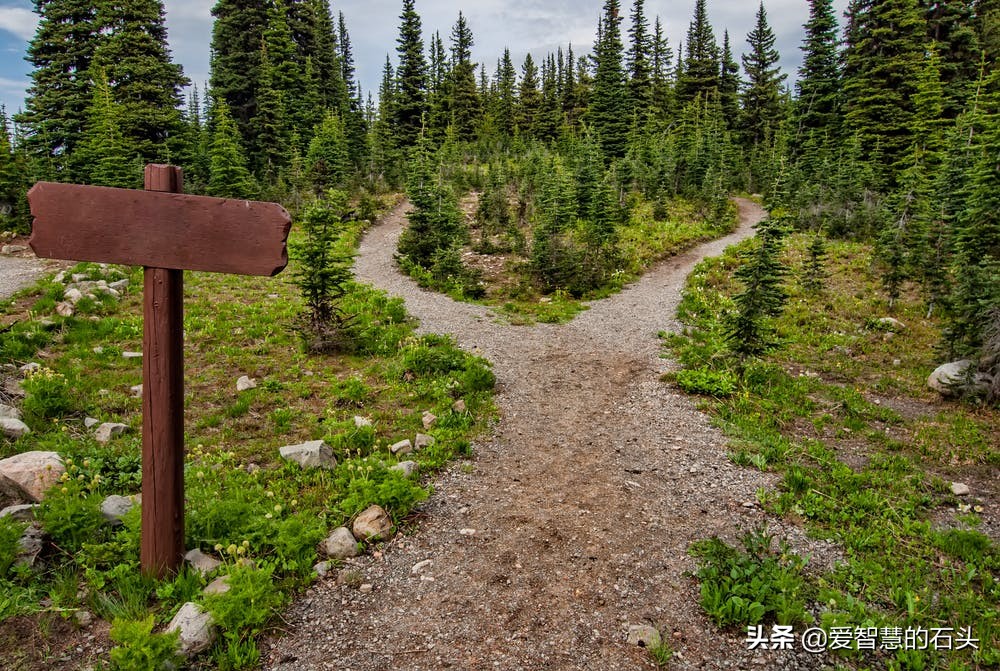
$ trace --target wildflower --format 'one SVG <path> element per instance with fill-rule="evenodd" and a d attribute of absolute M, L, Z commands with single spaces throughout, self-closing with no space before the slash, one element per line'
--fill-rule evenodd
<path fill-rule="evenodd" d="M 216 552 L 220 552 L 223 550 L 223 546 L 220 544 L 216 544 L 214 547 L 214 548 Z"/>
<path fill-rule="evenodd" d="M 274 506 L 274 510 L 275 512 L 280 514 L 282 512 L 283 508 L 282 504 L 278 504 Z"/>
<path fill-rule="evenodd" d="M 270 513 L 266 513 L 264 517 L 269 520 L 273 518 L 273 515 Z"/>
<path fill-rule="evenodd" d="M 237 546 L 234 544 L 230 544 L 227 549 L 227 553 L 231 555 L 235 555 L 237 552 Z"/>

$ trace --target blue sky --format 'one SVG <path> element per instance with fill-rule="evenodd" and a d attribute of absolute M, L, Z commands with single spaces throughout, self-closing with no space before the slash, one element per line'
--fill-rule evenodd
<path fill-rule="evenodd" d="M 416 0 L 416 7 L 422 18 L 425 41 L 432 32 L 439 30 L 446 41 L 460 9 L 467 18 L 475 36 L 474 59 L 485 63 L 491 75 L 504 46 L 509 46 L 517 65 L 529 51 L 537 57 L 571 41 L 578 54 L 590 49 L 603 0 L 476 0 L 472 1 Z M 342 0 L 331 4 L 334 13 L 343 11 L 353 45 L 359 80 L 366 90 L 376 89 L 387 52 L 396 61 L 395 46 L 401 0 Z M 28 0 L 0 0 L 0 101 L 11 114 L 21 107 L 30 69 L 23 57 L 37 20 Z M 183 65 L 186 74 L 199 85 L 207 79 L 213 0 L 165 0 L 169 38 L 175 61 Z M 776 34 L 783 68 L 792 78 L 801 60 L 802 25 L 808 18 L 807 0 L 765 0 L 769 22 Z M 754 0 L 708 0 L 708 12 L 720 44 L 723 30 L 728 28 L 736 57 L 746 48 L 745 35 L 752 29 L 757 6 Z M 684 36 L 693 10 L 694 0 L 646 0 L 646 14 L 651 18 L 658 14 L 664 24 L 671 46 L 675 49 Z M 848 0 L 833 0 L 839 14 L 845 10 Z M 631 6 L 631 0 L 621 0 L 626 9 Z"/>

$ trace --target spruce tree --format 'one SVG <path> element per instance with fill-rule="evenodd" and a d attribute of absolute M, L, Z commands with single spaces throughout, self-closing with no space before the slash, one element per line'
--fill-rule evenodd
<path fill-rule="evenodd" d="M 407 194 L 413 206 L 408 216 L 409 224 L 400 236 L 398 249 L 399 254 L 413 263 L 431 271 L 441 252 L 451 249 L 460 241 L 462 228 L 460 214 L 454 196 L 446 186 L 441 183 L 439 172 L 431 156 L 426 138 L 420 135 L 408 169 Z"/>
<path fill-rule="evenodd" d="M 596 67 L 587 118 L 601 146 L 607 160 L 623 157 L 625 153 L 629 123 L 628 118 L 628 96 L 622 60 L 624 50 L 620 29 L 621 18 L 618 0 L 605 0 L 600 26 L 598 41 L 595 46 Z"/>
<path fill-rule="evenodd" d="M 263 42 L 266 52 L 258 60 L 257 78 L 254 87 L 258 97 L 257 103 L 259 109 L 261 90 L 265 77 L 274 91 L 281 95 L 288 118 L 280 120 L 296 131 L 308 134 L 316 121 L 315 117 L 318 100 L 309 101 L 311 87 L 315 86 L 314 73 L 305 70 L 306 58 L 300 56 L 289 21 L 290 0 L 272 0 L 268 12 L 268 23 L 263 36 Z M 264 155 L 274 150 L 264 145 L 266 129 L 262 126 L 272 120 L 262 118 L 258 108 L 248 127 L 249 135 L 245 137 L 252 165 L 256 166 L 265 163 Z M 262 59 L 266 54 L 268 73 L 263 72 L 265 65 Z"/>
<path fill-rule="evenodd" d="M 322 122 L 316 130 L 309 145 L 307 156 L 307 162 L 313 182 L 319 193 L 329 188 L 343 185 L 349 175 L 350 165 L 349 148 L 341 119 L 336 112 L 328 111 Z"/>
<path fill-rule="evenodd" d="M 257 193 L 257 187 L 249 170 L 237 126 L 224 99 L 215 98 L 211 107 L 212 125 L 212 137 L 210 149 L 210 177 L 207 189 L 208 195 L 229 198 L 254 198 Z"/>
<path fill-rule="evenodd" d="M 663 29 L 659 15 L 655 18 L 652 45 L 652 59 L 651 68 L 653 105 L 660 118 L 666 118 L 673 109 L 673 90 L 672 86 L 673 70 L 673 54 Z"/>
<path fill-rule="evenodd" d="M 87 113 L 87 118 L 80 144 L 72 159 L 78 164 L 75 172 L 91 184 L 124 188 L 137 188 L 141 186 L 143 161 L 136 145 L 123 135 L 120 120 L 123 114 L 122 107 L 114 99 L 106 73 L 103 68 L 94 66 L 93 99 Z"/>
<path fill-rule="evenodd" d="M 518 104 L 516 91 L 517 81 L 516 71 L 512 62 L 509 49 L 505 48 L 504 53 L 498 65 L 498 74 L 496 78 L 497 89 L 495 118 L 499 130 L 505 138 L 512 138 L 517 124 L 517 110 Z"/>
<path fill-rule="evenodd" d="M 795 146 L 800 147 L 811 136 L 827 133 L 836 135 L 839 117 L 841 78 L 837 47 L 838 43 L 837 22 L 833 8 L 832 0 L 810 0 L 810 18 L 804 26 L 806 36 L 800 49 L 805 53 L 796 85 L 797 97 L 795 111 L 796 131 Z"/>
<path fill-rule="evenodd" d="M 739 66 L 733 58 L 729 38 L 728 31 L 724 31 L 720 76 L 719 81 L 719 99 L 723 114 L 730 128 L 734 128 L 738 125 L 740 108 L 739 103 L 739 93 L 741 85 Z"/>
<path fill-rule="evenodd" d="M 815 293 L 822 291 L 827 275 L 825 264 L 827 255 L 825 239 L 821 233 L 815 233 L 807 250 L 807 254 L 802 273 L 802 286 L 808 291 Z"/>
<path fill-rule="evenodd" d="M 268 177 L 273 179 L 286 164 L 288 157 L 287 148 L 294 126 L 290 126 L 286 114 L 285 91 L 277 87 L 274 80 L 274 70 L 267 51 L 266 41 L 262 46 L 260 74 L 257 84 L 257 108 L 254 124 L 257 134 L 254 139 L 260 150 L 255 158 L 257 162 L 253 164 L 254 171 L 259 175 Z"/>
<path fill-rule="evenodd" d="M 785 78 L 778 65 L 778 54 L 775 44 L 776 38 L 768 23 L 764 6 L 761 1 L 756 17 L 756 24 L 753 30 L 748 34 L 747 41 L 750 46 L 750 52 L 742 57 L 743 65 L 747 75 L 747 81 L 743 91 L 743 118 L 742 129 L 747 146 L 752 147 L 772 138 L 777 127 L 781 120 L 782 106 L 781 97 L 781 84 Z"/>
<path fill-rule="evenodd" d="M 974 8 L 971 0 L 937 0 L 930 2 L 924 0 L 920 3 L 925 7 L 929 39 L 940 57 L 939 68 L 946 96 L 944 113 L 947 118 L 954 119 L 962 111 L 978 78 L 978 71 L 982 54 L 973 16 Z"/>
<path fill-rule="evenodd" d="M 474 129 L 481 113 L 480 102 L 475 79 L 476 64 L 471 61 L 471 48 L 473 44 L 473 35 L 461 11 L 451 34 L 451 43 L 452 63 L 449 79 L 449 86 L 451 117 L 450 121 L 454 126 L 456 134 L 463 140 L 472 140 Z"/>
<path fill-rule="evenodd" d="M 554 140 L 558 134 L 562 124 L 562 118 L 558 84 L 557 68 L 554 57 L 550 54 L 544 63 L 542 70 L 542 80 L 541 103 L 535 127 L 537 138 L 547 141 Z"/>
<path fill-rule="evenodd" d="M 410 147 L 416 144 L 423 124 L 423 116 L 426 110 L 427 84 L 427 64 L 424 56 L 420 17 L 414 9 L 414 0 L 403 0 L 403 8 L 400 17 L 401 24 L 397 41 L 397 52 L 399 56 L 399 65 L 396 72 L 397 82 L 394 106 L 397 137 L 400 147 Z"/>
<path fill-rule="evenodd" d="M 73 180 L 68 164 L 69 158 L 80 141 L 91 96 L 90 83 L 91 67 L 100 38 L 94 3 L 81 0 L 34 0 L 34 12 L 39 15 L 38 28 L 28 47 L 26 59 L 32 64 L 31 83 L 27 90 L 24 112 L 17 115 L 16 120 L 25 130 L 23 141 L 26 152 L 34 159 L 40 177 L 50 179 Z"/>
<path fill-rule="evenodd" d="M 537 118 L 541 107 L 542 97 L 539 87 L 538 70 L 530 53 L 527 53 L 522 68 L 522 75 L 519 87 L 517 118 L 518 131 L 522 136 L 535 137 Z"/>
<path fill-rule="evenodd" d="M 25 199 L 27 175 L 23 159 L 14 147 L 5 108 L 0 105 L 0 230 L 12 230 L 18 232 L 26 232 L 31 229 L 27 214 L 27 204 Z"/>
<path fill-rule="evenodd" d="M 686 52 L 682 67 L 677 67 L 677 95 L 679 102 L 684 103 L 692 100 L 700 94 L 704 96 L 718 88 L 720 75 L 719 50 L 712 27 L 707 17 L 706 0 L 696 0 L 694 16 L 689 26 L 686 38 Z"/>
<path fill-rule="evenodd" d="M 788 268 L 780 260 L 786 230 L 783 222 L 768 218 L 756 225 L 757 234 L 751 249 L 744 255 L 742 264 L 734 274 L 743 283 L 743 291 L 733 298 L 736 308 L 727 325 L 727 339 L 733 352 L 743 359 L 762 355 L 777 345 L 771 320 L 782 312 L 787 296 L 782 284 Z"/>
<path fill-rule="evenodd" d="M 268 3 L 264 0 L 218 0 L 212 11 L 215 21 L 213 27 L 210 55 L 211 60 L 210 89 L 215 98 L 224 102 L 238 129 L 241 143 L 256 136 L 253 121 L 257 115 L 257 88 L 260 75 L 261 57 L 261 47 L 268 24 Z"/>
<path fill-rule="evenodd" d="M 341 63 L 339 47 L 338 28 L 334 23 L 327 0 L 311 0 L 313 6 L 312 15 L 314 23 L 313 30 L 315 48 L 310 54 L 316 77 L 317 89 L 323 108 L 342 110 L 350 97 L 343 74 L 347 70 Z"/>
<path fill-rule="evenodd" d="M 629 105 L 630 116 L 638 127 L 643 127 L 650 112 L 653 100 L 653 89 L 651 56 L 652 47 L 648 21 L 644 12 L 644 0 L 634 0 L 631 15 L 631 25 L 629 31 L 629 49 L 627 54 Z"/>

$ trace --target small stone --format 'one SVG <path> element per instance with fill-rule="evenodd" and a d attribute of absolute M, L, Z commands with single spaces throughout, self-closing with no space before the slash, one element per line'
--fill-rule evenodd
<path fill-rule="evenodd" d="M 364 594 L 367 594 L 372 592 L 374 588 L 372 584 L 366 583 L 359 586 L 359 591 Z"/>
<path fill-rule="evenodd" d="M 61 271 L 55 275 L 52 279 L 53 282 L 58 283 L 64 283 L 66 276 L 66 271 Z"/>
<path fill-rule="evenodd" d="M 84 427 L 88 429 L 92 428 L 97 425 L 100 424 L 100 420 L 92 417 L 86 417 L 84 420 Z"/>
<path fill-rule="evenodd" d="M 411 477 L 419 472 L 419 465 L 414 461 L 402 461 L 390 467 L 389 470 L 401 472 L 406 477 Z"/>
<path fill-rule="evenodd" d="M 237 392 L 241 392 L 256 388 L 257 386 L 256 380 L 245 375 L 238 378 L 236 385 Z"/>
<path fill-rule="evenodd" d="M 417 563 L 411 569 L 411 575 L 419 575 L 423 571 L 433 565 L 433 560 L 428 559 Z"/>
<path fill-rule="evenodd" d="M 281 457 L 298 464 L 304 468 L 318 468 L 333 469 L 337 463 L 331 448 L 320 439 L 299 444 L 280 447 L 279 452 Z"/>
<path fill-rule="evenodd" d="M 956 496 L 966 496 L 970 494 L 970 488 L 967 484 L 959 482 L 953 482 L 951 485 L 951 489 L 952 493 Z"/>
<path fill-rule="evenodd" d="M 31 433 L 30 429 L 22 420 L 14 418 L 4 417 L 0 419 L 0 431 L 8 438 L 15 440 Z"/>
<path fill-rule="evenodd" d="M 424 411 L 422 415 L 422 423 L 425 430 L 429 429 L 433 426 L 438 417 L 429 411 Z"/>
<path fill-rule="evenodd" d="M 133 359 L 142 358 L 143 355 L 142 352 L 128 351 L 122 351 L 122 357 L 126 359 Z"/>
<path fill-rule="evenodd" d="M 413 445 L 409 439 L 404 439 L 390 446 L 390 452 L 395 455 L 402 455 L 411 453 L 413 450 Z"/>
<path fill-rule="evenodd" d="M 103 354 L 104 350 L 102 346 L 96 346 L 91 350 L 96 354 Z"/>
<path fill-rule="evenodd" d="M 228 576 L 219 576 L 206 586 L 203 592 L 206 595 L 220 595 L 229 592 L 231 588 L 228 582 Z"/>
<path fill-rule="evenodd" d="M 185 657 L 191 657 L 207 649 L 214 643 L 216 636 L 216 627 L 210 614 L 192 601 L 184 604 L 166 628 L 166 632 L 179 631 L 178 652 Z"/>
<path fill-rule="evenodd" d="M 135 503 L 132 498 L 118 495 L 109 495 L 102 503 L 100 509 L 103 518 L 113 525 L 120 525 L 124 516 L 134 507 Z"/>
<path fill-rule="evenodd" d="M 452 411 L 459 414 L 464 413 L 468 410 L 467 409 L 465 401 L 461 399 L 454 401 L 452 407 Z"/>
<path fill-rule="evenodd" d="M 33 451 L 12 456 L 0 461 L 0 489 L 10 497 L 34 503 L 42 500 L 46 491 L 56 483 L 66 471 L 59 453 L 46 451 Z"/>
<path fill-rule="evenodd" d="M 654 627 L 647 625 L 629 625 L 627 641 L 628 644 L 646 648 L 655 648 L 661 645 L 661 637 L 659 632 Z"/>
<path fill-rule="evenodd" d="M 899 367 L 902 363 L 900 359 L 897 358 L 892 360 L 892 366 L 897 367 Z"/>
<path fill-rule="evenodd" d="M 423 433 L 417 433 L 415 439 L 414 444 L 415 450 L 421 450 L 434 445 L 435 441 L 434 437 Z"/>
<path fill-rule="evenodd" d="M 130 387 L 130 393 L 133 398 L 142 398 L 143 392 L 143 386 L 144 385 L 141 384 Z"/>
<path fill-rule="evenodd" d="M 29 248 L 24 245 L 8 244 L 4 245 L 0 249 L 0 253 L 7 255 L 12 255 L 24 252 Z"/>
<path fill-rule="evenodd" d="M 476 534 L 478 530 L 471 528 L 464 528 L 459 530 L 459 534 L 463 536 L 471 536 Z"/>
<path fill-rule="evenodd" d="M 319 578 L 325 578 L 331 571 L 333 567 L 333 562 L 329 560 L 321 561 L 314 565 L 313 569 Z"/>
<path fill-rule="evenodd" d="M 64 300 L 72 305 L 74 305 L 82 299 L 83 295 L 81 291 L 74 287 L 72 287 L 65 290 L 64 295 Z"/>
<path fill-rule="evenodd" d="M 355 415 L 353 418 L 354 424 L 356 428 L 371 427 L 372 423 L 371 419 Z"/>
<path fill-rule="evenodd" d="M 345 527 L 338 527 L 321 543 L 321 549 L 329 558 L 341 560 L 358 556 L 360 553 L 357 540 L 350 530 Z"/>
<path fill-rule="evenodd" d="M 121 423 L 106 422 L 99 425 L 94 432 L 94 437 L 97 442 L 104 444 L 108 443 L 113 438 L 125 433 L 130 428 L 126 425 Z"/>
<path fill-rule="evenodd" d="M 73 316 L 74 312 L 74 308 L 72 304 L 64 301 L 57 304 L 55 308 L 56 313 L 60 316 L 65 317 L 69 317 Z"/>
<path fill-rule="evenodd" d="M 86 610 L 79 610 L 74 613 L 73 618 L 80 627 L 85 628 L 90 626 L 93 622 L 94 618 L 93 614 Z"/>
<path fill-rule="evenodd" d="M 882 329 L 897 332 L 905 330 L 906 328 L 905 324 L 897 319 L 890 317 L 884 317 L 877 320 L 877 325 Z"/>
<path fill-rule="evenodd" d="M 39 504 L 23 504 L 21 505 L 12 505 L 0 510 L 0 518 L 8 517 L 15 521 L 22 522 L 31 522 L 35 520 L 35 510 Z"/>
<path fill-rule="evenodd" d="M 129 285 L 130 283 L 129 279 L 125 278 L 120 280 L 115 281 L 108 284 L 108 287 L 117 291 L 120 292 L 124 291 Z"/>
<path fill-rule="evenodd" d="M 18 370 L 26 377 L 33 373 L 41 368 L 40 364 L 36 362 L 30 362 L 23 365 Z"/>
<path fill-rule="evenodd" d="M 27 395 L 19 380 L 8 378 L 3 382 L 3 390 L 7 395 L 18 398 L 23 398 Z"/>
<path fill-rule="evenodd" d="M 388 540 L 392 533 L 392 521 L 386 512 L 381 506 L 373 505 L 358 515 L 352 526 L 353 535 L 359 540 L 365 541 L 372 540 Z"/>
<path fill-rule="evenodd" d="M 38 522 L 32 522 L 25 530 L 18 542 L 18 550 L 16 559 L 16 563 L 21 566 L 34 567 L 38 556 L 42 552 L 44 545 L 45 533 Z"/>
<path fill-rule="evenodd" d="M 78 283 L 86 281 L 89 277 L 85 274 L 81 273 L 75 273 L 71 275 L 71 282 Z"/>
<path fill-rule="evenodd" d="M 0 404 L 0 418 L 21 419 L 21 414 L 19 410 L 15 407 L 8 405 Z"/>
<path fill-rule="evenodd" d="M 196 548 L 185 554 L 185 559 L 192 568 L 198 571 L 203 575 L 207 574 L 221 566 L 222 562 L 209 555 L 205 554 L 200 549 Z"/>

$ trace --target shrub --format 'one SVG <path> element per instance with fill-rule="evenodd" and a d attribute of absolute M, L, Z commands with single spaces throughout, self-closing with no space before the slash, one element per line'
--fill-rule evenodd
<path fill-rule="evenodd" d="M 70 387 L 65 376 L 46 367 L 41 367 L 29 373 L 23 384 L 26 395 L 23 405 L 24 412 L 29 416 L 39 420 L 53 419 L 61 417 L 71 410 L 73 406 L 73 400 Z"/>
<path fill-rule="evenodd" d="M 687 393 L 704 395 L 722 398 L 733 395 L 736 390 L 736 381 L 732 373 L 728 371 L 718 371 L 707 368 L 698 368 L 696 369 L 685 369 L 678 372 L 676 378 L 678 386 Z"/>
<path fill-rule="evenodd" d="M 166 634 L 152 633 L 155 618 L 150 614 L 146 619 L 134 621 L 128 620 L 114 622 L 110 632 L 111 639 L 120 644 L 110 651 L 112 668 L 119 671 L 157 671 L 178 668 L 182 662 L 176 650 L 180 632 Z"/>

